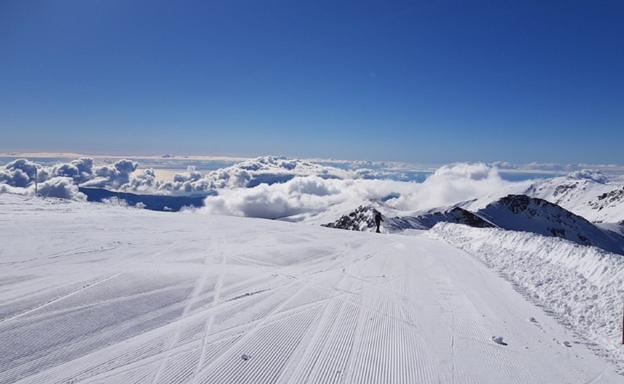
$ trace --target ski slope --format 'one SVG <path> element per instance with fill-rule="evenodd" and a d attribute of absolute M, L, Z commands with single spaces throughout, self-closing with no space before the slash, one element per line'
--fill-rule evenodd
<path fill-rule="evenodd" d="M 257 219 L 211 216 L 189 213 L 174 214 L 69 201 L 47 200 L 0 194 L 0 383 L 493 383 L 622 383 L 612 366 L 592 354 L 585 344 L 514 290 L 512 286 L 467 253 L 429 236 L 379 235 Z"/>

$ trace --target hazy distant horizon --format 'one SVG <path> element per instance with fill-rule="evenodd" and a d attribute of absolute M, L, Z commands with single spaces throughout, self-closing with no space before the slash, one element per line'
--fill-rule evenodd
<path fill-rule="evenodd" d="M 390 173 L 402 174 L 407 180 L 416 181 L 422 181 L 441 167 L 454 164 L 485 164 L 498 168 L 501 175 L 505 180 L 516 181 L 537 178 L 552 177 L 586 169 L 594 170 L 617 175 L 624 174 L 624 165 L 620 164 L 549 163 L 513 163 L 501 160 L 492 162 L 482 161 L 463 161 L 433 164 L 384 160 L 377 161 L 368 159 L 338 159 L 314 157 L 291 157 L 278 154 L 258 154 L 254 156 L 205 155 L 165 154 L 153 154 L 149 155 L 61 152 L 38 152 L 0 151 L 0 167 L 16 159 L 23 158 L 31 160 L 44 165 L 53 165 L 70 161 L 85 157 L 94 159 L 97 164 L 109 164 L 122 159 L 130 159 L 138 163 L 137 173 L 147 169 L 153 169 L 158 180 L 170 180 L 177 174 L 185 171 L 190 167 L 200 172 L 206 172 L 223 168 L 234 165 L 242 161 L 251 160 L 265 156 L 282 157 L 290 159 L 297 159 L 335 167 L 343 169 L 362 169 L 366 168 L 383 169 Z"/>

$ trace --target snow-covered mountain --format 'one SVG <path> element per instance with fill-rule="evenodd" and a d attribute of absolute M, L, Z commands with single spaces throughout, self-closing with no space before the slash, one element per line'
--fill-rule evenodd
<path fill-rule="evenodd" d="M 618 222 L 624 220 L 624 187 L 619 180 L 611 180 L 601 172 L 585 170 L 571 173 L 565 176 L 537 181 L 520 193 L 530 196 L 546 200 L 563 207 L 593 222 Z"/>
<path fill-rule="evenodd" d="M 333 228 L 358 231 L 366 231 L 375 227 L 375 222 L 374 217 L 377 209 L 370 205 L 365 206 L 360 206 L 353 211 L 347 214 L 342 216 L 334 222 L 321 225 L 323 226 Z"/>
<path fill-rule="evenodd" d="M 360 231 L 369 231 L 375 229 L 374 214 L 377 209 L 384 214 L 383 231 L 390 233 L 413 229 L 426 230 L 441 222 L 461 224 L 479 228 L 496 227 L 508 230 L 529 232 L 547 236 L 560 237 L 582 245 L 594 246 L 612 252 L 624 254 L 624 237 L 619 230 L 621 226 L 617 224 L 606 226 L 598 226 L 558 205 L 545 200 L 522 195 L 509 195 L 493 202 L 475 212 L 456 206 L 439 208 L 401 215 L 395 210 L 386 209 L 380 204 L 363 205 L 334 221 L 323 225 L 327 227 Z"/>
<path fill-rule="evenodd" d="M 532 184 L 524 193 L 528 195 L 545 199 L 562 206 L 575 205 L 585 202 L 600 189 L 609 182 L 608 178 L 601 172 L 585 170 L 584 171 L 572 172 L 565 176 L 552 178 L 538 181 Z"/>
<path fill-rule="evenodd" d="M 493 225 L 479 216 L 469 211 L 454 205 L 453 207 L 447 207 L 432 209 L 423 212 L 416 215 L 401 216 L 391 219 L 389 224 L 394 226 L 395 230 L 399 230 L 407 228 L 422 229 L 429 229 L 441 222 L 467 225 L 472 227 L 483 228 L 493 227 Z"/>
<path fill-rule="evenodd" d="M 493 202 L 509 194 L 524 195 L 545 200 L 558 205 L 594 223 L 616 223 L 624 221 L 624 180 L 621 176 L 607 175 L 599 171 L 581 170 L 562 176 L 533 181 L 528 186 L 523 183 L 512 183 L 499 190 L 456 204 L 459 206 L 470 211 L 475 212 Z"/>
<path fill-rule="evenodd" d="M 600 228 L 584 218 L 565 209 L 558 205 L 545 200 L 522 195 L 509 195 L 490 204 L 476 212 L 477 215 L 503 229 L 528 232 L 549 236 L 553 236 L 563 238 L 579 244 L 595 246 L 616 253 L 624 253 L 624 239 L 618 234 Z"/>
<path fill-rule="evenodd" d="M 589 201 L 588 205 L 595 210 L 594 215 L 601 221 L 612 222 L 617 221 L 622 224 L 624 224 L 624 186 L 614 189 L 608 192 L 603 193 L 594 199 Z"/>
<path fill-rule="evenodd" d="M 58 197 L 78 200 L 87 198 L 78 188 L 98 188 L 123 193 L 136 193 L 144 195 L 199 196 L 213 196 L 205 201 L 206 209 L 213 213 L 324 223 L 334 220 L 339 216 L 371 201 L 384 203 L 385 207 L 401 210 L 387 215 L 392 217 L 414 216 L 413 212 L 450 205 L 474 212 L 509 194 L 521 194 L 547 200 L 595 223 L 613 223 L 624 222 L 624 180 L 598 171 L 577 171 L 564 176 L 534 181 L 504 181 L 495 169 L 484 164 L 457 164 L 440 167 L 422 183 L 392 181 L 389 175 L 373 175 L 362 169 L 342 169 L 310 161 L 271 156 L 261 156 L 215 170 L 200 172 L 192 167 L 165 180 L 158 177 L 153 169 L 139 169 L 136 162 L 122 158 L 113 163 L 98 164 L 91 158 L 85 157 L 58 164 L 39 164 L 26 159 L 13 160 L 0 168 L 0 193 L 5 192 L 31 195 L 35 193 L 35 178 L 38 183 L 38 194 L 49 197 Z M 396 227 L 413 226 L 404 222 Z M 471 200 L 460 205 L 466 198 Z"/>
<path fill-rule="evenodd" d="M 399 216 L 383 215 L 383 227 L 385 232 L 397 232 L 409 229 L 426 230 L 431 228 L 439 222 L 445 222 L 463 224 L 481 228 L 488 227 L 492 227 L 493 225 L 471 212 L 459 207 L 445 207 Z M 325 227 L 362 231 L 366 231 L 375 228 L 374 213 L 379 209 L 371 205 L 361 206 L 348 214 L 344 215 L 334 222 L 324 224 Z"/>

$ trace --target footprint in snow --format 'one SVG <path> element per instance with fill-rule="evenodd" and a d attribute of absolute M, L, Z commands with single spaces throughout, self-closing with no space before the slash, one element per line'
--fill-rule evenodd
<path fill-rule="evenodd" d="M 568 341 L 564 341 L 563 344 L 567 347 L 572 347 L 572 344 Z"/>
<path fill-rule="evenodd" d="M 532 323 L 540 330 L 543 332 L 545 332 L 544 329 L 537 319 L 534 317 L 530 317 L 529 320 Z"/>
<path fill-rule="evenodd" d="M 504 340 L 502 336 L 492 336 L 492 341 L 500 345 L 506 346 L 508 345 Z"/>

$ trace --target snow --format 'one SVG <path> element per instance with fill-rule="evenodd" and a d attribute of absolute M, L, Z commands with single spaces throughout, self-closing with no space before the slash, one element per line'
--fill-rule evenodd
<path fill-rule="evenodd" d="M 346 215 L 344 215 L 334 222 L 323 224 L 325 227 L 363 231 L 372 231 L 376 230 L 376 226 L 374 218 L 375 212 L 384 212 L 383 216 L 383 225 L 384 233 L 395 233 L 404 232 L 410 230 L 426 230 L 431 228 L 436 224 L 440 222 L 450 222 L 467 224 L 472 226 L 481 227 L 489 227 L 494 226 L 473 213 L 458 207 L 445 207 L 422 211 L 414 212 L 397 216 L 398 211 L 389 209 L 381 204 L 370 204 L 372 205 L 361 206 Z"/>
<path fill-rule="evenodd" d="M 383 233 L 400 233 L 413 230 L 426 230 L 441 222 L 464 224 L 474 227 L 498 227 L 503 229 L 530 232 L 550 236 L 560 237 L 584 245 L 593 245 L 614 253 L 624 254 L 624 236 L 622 236 L 622 227 L 618 224 L 605 225 L 607 224 L 596 225 L 572 213 L 557 205 L 544 200 L 521 195 L 508 195 L 475 212 L 471 212 L 458 206 L 444 207 L 408 213 L 390 209 L 382 203 L 363 205 L 334 221 L 322 224 L 327 227 L 361 231 L 371 231 L 375 229 L 374 212 L 381 212 L 384 218 Z"/>
<path fill-rule="evenodd" d="M 542 236 L 531 233 L 501 230 L 496 228 L 473 228 L 462 225 L 443 223 L 433 227 L 430 235 L 443 239 L 475 256 L 514 284 L 520 292 L 568 326 L 588 343 L 592 343 L 594 350 L 623 367 L 624 351 L 621 344 L 624 297 L 624 257 L 589 246 L 582 246 L 562 239 Z"/>
<path fill-rule="evenodd" d="M 395 181 L 405 169 L 387 164 L 382 172 L 352 166 L 341 169 L 325 163 L 271 156 L 262 156 L 203 173 L 190 166 L 187 171 L 173 174 L 170 180 L 159 179 L 154 169 L 138 169 L 139 165 L 135 160 L 121 158 L 98 164 L 94 158 L 84 157 L 55 164 L 41 164 L 25 159 L 15 159 L 0 168 L 0 191 L 22 194 L 34 194 L 34 181 L 36 176 L 46 196 L 74 199 L 85 199 L 75 186 L 144 194 L 208 197 L 205 201 L 206 213 L 268 218 L 323 224 L 332 222 L 361 205 L 381 203 L 385 210 L 398 211 L 392 216 L 409 217 L 410 213 L 455 206 L 474 212 L 509 194 L 523 194 L 552 202 L 592 222 L 613 223 L 624 221 L 624 183 L 622 178 L 590 170 L 577 170 L 565 176 L 535 181 L 507 181 L 500 176 L 497 167 L 483 163 L 459 163 L 441 166 L 420 183 Z"/>
<path fill-rule="evenodd" d="M 410 236 L 345 231 L 277 221 L 188 213 L 167 213 L 75 201 L 35 198 L 4 193 L 0 195 L 0 287 L 0 383 L 44 383 L 65 382 L 104 383 L 362 383 L 622 383 L 613 365 L 594 355 L 582 336 L 564 327 L 542 309 L 535 306 L 477 259 L 442 240 L 425 234 Z M 581 296 L 616 293 L 623 283 L 612 254 L 584 252 L 576 264 L 586 280 Z M 588 308 L 584 313 L 594 334 L 609 340 L 613 335 L 590 317 L 610 311 L 599 299 L 600 310 Z M 434 230 L 468 227 L 437 224 Z M 600 260 L 612 270 L 593 269 Z M 560 292 L 556 300 L 573 300 Z"/>
<path fill-rule="evenodd" d="M 555 177 L 529 182 L 506 183 L 494 191 L 481 194 L 472 198 L 467 198 L 459 205 L 463 208 L 472 211 L 476 211 L 509 194 L 520 194 L 542 199 L 558 205 L 592 222 L 603 223 L 624 221 L 624 181 L 621 176 L 611 175 L 606 175 L 600 172 L 587 170 L 573 172 L 565 176 Z"/>
<path fill-rule="evenodd" d="M 501 228 L 510 230 L 531 232 L 543 235 L 560 237 L 584 245 L 593 245 L 604 249 L 608 251 L 623 254 L 624 250 L 624 239 L 619 234 L 607 231 L 594 225 L 582 217 L 576 215 L 557 205 L 544 200 L 523 195 L 509 195 L 488 205 L 475 213 L 481 217 Z"/>
<path fill-rule="evenodd" d="M 593 222 L 618 222 L 624 219 L 624 194 L 618 197 L 617 191 L 622 190 L 623 186 L 621 178 L 614 177 L 610 178 L 599 172 L 585 170 L 571 173 L 566 176 L 538 181 L 521 193 L 546 200 L 559 205 Z M 599 199 L 604 195 L 611 195 L 606 199 Z"/>

